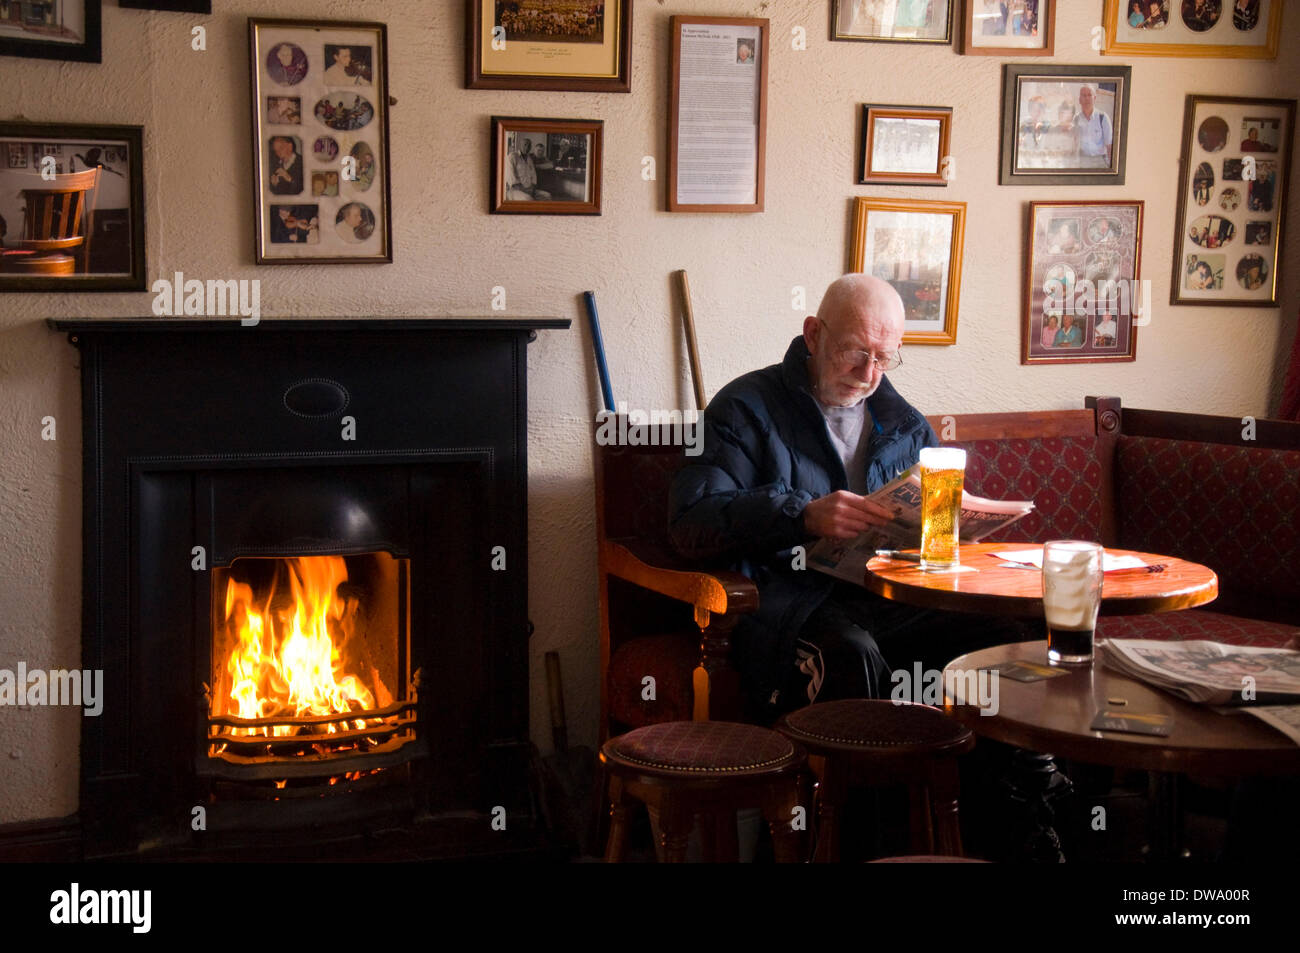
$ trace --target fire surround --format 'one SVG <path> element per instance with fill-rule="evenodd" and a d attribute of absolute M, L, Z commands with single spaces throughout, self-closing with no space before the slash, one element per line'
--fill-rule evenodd
<path fill-rule="evenodd" d="M 490 831 L 490 811 L 505 806 L 515 834 L 526 837 L 531 821 L 527 771 L 526 346 L 540 328 L 567 328 L 567 319 L 320 319 L 264 320 L 253 328 L 221 320 L 108 319 L 49 322 L 81 350 L 83 400 L 83 666 L 104 671 L 104 713 L 82 723 L 80 819 L 83 857 L 236 848 L 243 842 L 302 844 L 418 822 L 427 857 L 498 851 L 507 840 Z M 416 741 L 384 767 L 385 785 L 341 784 L 322 796 L 276 799 L 239 793 L 204 771 L 212 674 L 212 576 L 242 557 L 375 553 L 409 561 L 410 673 L 419 672 Z M 206 831 L 194 832 L 190 820 L 195 806 L 206 808 Z M 505 571 L 490 566 L 496 546 L 504 547 Z"/>

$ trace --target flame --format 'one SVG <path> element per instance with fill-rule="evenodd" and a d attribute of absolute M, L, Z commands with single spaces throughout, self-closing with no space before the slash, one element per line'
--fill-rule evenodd
<path fill-rule="evenodd" d="M 356 601 L 340 598 L 337 587 L 348 579 L 345 561 L 340 555 L 285 559 L 262 605 L 258 606 L 251 585 L 230 578 L 226 587 L 225 626 L 234 643 L 225 665 L 231 684 L 228 709 L 240 717 L 249 719 L 335 715 L 376 708 L 375 696 L 357 676 L 345 670 L 342 647 L 350 632 L 350 621 L 356 610 Z M 365 719 L 312 726 L 326 733 L 365 727 Z M 300 726 L 270 725 L 271 737 L 283 737 L 300 731 Z M 267 726 L 233 729 L 237 735 L 267 735 Z M 287 606 L 275 597 L 287 573 L 289 596 Z"/>

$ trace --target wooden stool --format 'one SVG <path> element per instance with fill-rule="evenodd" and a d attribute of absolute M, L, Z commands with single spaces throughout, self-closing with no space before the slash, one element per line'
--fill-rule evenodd
<path fill-rule="evenodd" d="M 808 750 L 810 768 L 820 781 L 816 797 L 818 831 L 814 859 L 819 863 L 839 860 L 839 817 L 850 787 L 906 784 L 910 789 L 912 847 L 928 854 L 962 855 L 958 817 L 958 773 L 956 756 L 971 749 L 976 741 L 971 731 L 932 706 L 880 700 L 850 699 L 811 705 L 782 717 L 775 727 Z"/>
<path fill-rule="evenodd" d="M 660 839 L 666 862 L 683 862 L 695 815 L 701 815 L 706 860 L 736 861 L 738 854 L 735 812 L 742 808 L 760 807 L 771 831 L 777 861 L 799 862 L 802 835 L 790 826 L 806 788 L 802 770 L 807 756 L 801 747 L 780 733 L 756 726 L 716 721 L 676 721 L 642 727 L 606 741 L 599 755 L 608 775 L 611 824 L 605 858 L 608 863 L 623 860 L 627 829 L 627 808 L 634 799 L 658 811 L 661 832 Z"/>

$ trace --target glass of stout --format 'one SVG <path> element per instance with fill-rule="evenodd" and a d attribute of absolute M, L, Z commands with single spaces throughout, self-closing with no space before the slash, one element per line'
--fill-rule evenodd
<path fill-rule="evenodd" d="M 1103 579 L 1103 548 L 1100 544 L 1086 541 L 1062 540 L 1044 544 L 1042 570 L 1042 590 L 1048 636 L 1048 658 L 1051 663 L 1084 664 L 1091 662 L 1093 655 L 1094 632 L 1102 595 Z"/>

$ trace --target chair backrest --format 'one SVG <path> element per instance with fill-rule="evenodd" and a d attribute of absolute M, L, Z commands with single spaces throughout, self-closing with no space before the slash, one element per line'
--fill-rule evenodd
<path fill-rule="evenodd" d="M 667 546 L 669 491 L 673 477 L 685 461 L 684 448 L 674 444 L 671 426 L 644 427 L 643 432 L 652 443 L 648 445 L 602 445 L 598 442 L 595 448 L 599 529 L 603 538 L 615 539 L 632 537 Z"/>
<path fill-rule="evenodd" d="M 90 218 L 88 211 L 93 213 L 93 201 L 101 170 L 97 167 L 80 172 L 61 174 L 47 180 L 33 175 L 20 191 L 25 205 L 23 237 L 25 241 L 49 241 L 65 243 L 82 236 L 83 219 L 89 232 Z"/>

